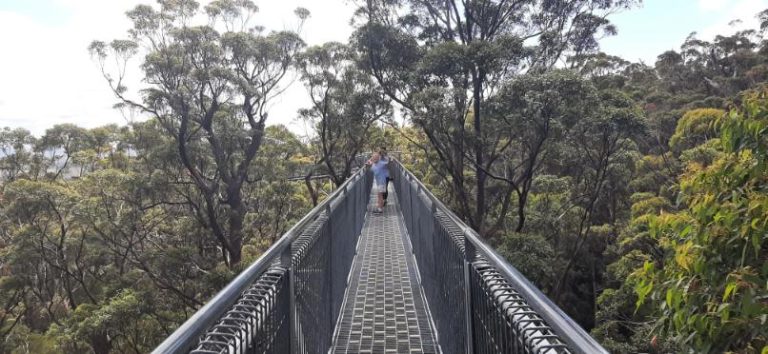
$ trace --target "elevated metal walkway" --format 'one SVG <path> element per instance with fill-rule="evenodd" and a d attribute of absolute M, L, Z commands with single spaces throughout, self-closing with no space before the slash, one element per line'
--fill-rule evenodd
<path fill-rule="evenodd" d="M 439 353 L 436 343 L 435 334 L 418 279 L 403 218 L 391 187 L 389 203 L 382 214 L 369 214 L 362 229 L 348 291 L 337 328 L 332 354 L 361 353 Z M 372 196 L 370 211 L 375 203 L 375 196 Z"/>
<path fill-rule="evenodd" d="M 390 203 L 383 214 L 368 213 L 372 178 L 369 171 L 361 169 L 300 221 L 259 258 L 156 348 L 155 353 L 556 353 L 607 353 L 599 344 L 481 239 L 425 188 L 422 183 L 395 160 L 389 168 L 396 181 L 390 185 Z"/>

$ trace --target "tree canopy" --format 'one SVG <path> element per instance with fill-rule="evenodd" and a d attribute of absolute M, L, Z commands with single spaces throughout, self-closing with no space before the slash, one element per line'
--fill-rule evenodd
<path fill-rule="evenodd" d="M 37 136 L 22 128 L 0 129 L 0 353 L 144 353 L 153 348 L 354 171 L 361 155 L 384 146 L 400 152 L 400 158 L 430 189 L 558 305 L 612 352 L 768 353 L 768 245 L 768 83 L 768 10 L 756 14 L 761 27 L 703 39 L 694 32 L 676 49 L 659 54 L 654 64 L 635 63 L 599 50 L 599 39 L 617 32 L 609 17 L 617 11 L 631 11 L 639 0 L 357 0 L 350 40 L 306 46 L 299 32 L 310 13 L 297 8 L 295 30 L 271 31 L 251 21 L 259 9 L 251 0 L 213 0 L 203 6 L 194 0 L 159 0 L 156 5 L 140 5 L 127 12 L 131 25 L 124 40 L 94 41 L 88 49 L 121 109 L 136 111 L 142 119 L 126 124 L 87 128 L 61 122 Z M 309 136 L 299 136 L 269 116 L 270 103 L 281 96 L 293 77 L 305 89 L 309 104 L 296 108 L 295 118 L 310 127 Z M 142 79 L 139 87 L 126 87 L 136 76 Z"/>

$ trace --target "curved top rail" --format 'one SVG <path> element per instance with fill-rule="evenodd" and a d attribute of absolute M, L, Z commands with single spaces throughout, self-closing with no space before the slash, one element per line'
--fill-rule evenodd
<path fill-rule="evenodd" d="M 567 315 L 521 273 L 510 264 L 491 247 L 482 240 L 477 232 L 467 225 L 455 214 L 430 192 L 428 188 L 399 161 L 395 160 L 407 178 L 417 184 L 437 209 L 443 212 L 458 226 L 462 229 L 467 242 L 473 246 L 478 254 L 484 257 L 525 299 L 530 307 L 534 309 L 573 351 L 582 354 L 608 354 L 609 352 L 604 348 L 579 325 Z"/>
<path fill-rule="evenodd" d="M 157 354 L 186 353 L 197 343 L 197 339 L 216 321 L 220 318 L 248 287 L 277 260 L 281 258 L 286 251 L 290 255 L 291 245 L 306 227 L 318 217 L 326 208 L 333 207 L 339 203 L 334 203 L 339 197 L 343 195 L 350 185 L 362 180 L 361 176 L 367 170 L 363 168 L 357 171 L 329 196 L 315 207 L 281 237 L 254 262 L 250 265 L 225 287 L 221 290 L 159 345 L 152 353 Z"/>

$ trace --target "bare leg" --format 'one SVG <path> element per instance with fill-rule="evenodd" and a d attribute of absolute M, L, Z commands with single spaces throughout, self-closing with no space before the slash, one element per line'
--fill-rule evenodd
<path fill-rule="evenodd" d="M 384 194 L 382 193 L 378 193 L 377 205 L 380 210 L 381 208 L 382 210 L 384 201 L 383 196 Z"/>
<path fill-rule="evenodd" d="M 388 194 L 388 188 L 389 180 L 386 181 L 383 194 L 383 198 L 385 204 L 387 202 Z"/>

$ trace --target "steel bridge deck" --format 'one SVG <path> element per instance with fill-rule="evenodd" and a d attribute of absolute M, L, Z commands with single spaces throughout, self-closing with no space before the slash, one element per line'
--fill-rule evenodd
<path fill-rule="evenodd" d="M 349 286 L 335 336 L 331 353 L 440 353 L 435 334 L 421 288 L 418 282 L 414 260 L 406 233 L 401 212 L 398 207 L 394 190 L 390 188 L 388 202 L 383 214 L 368 213 L 360 237 L 357 254 L 353 267 Z M 373 209 L 376 197 L 372 197 L 369 211 Z"/>

